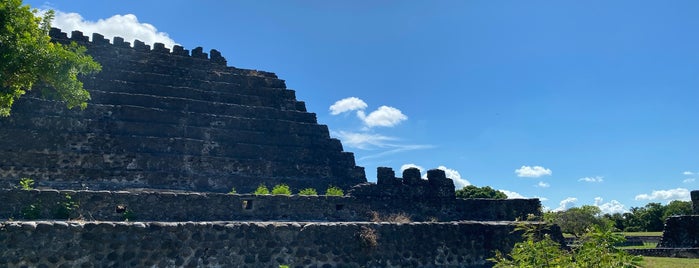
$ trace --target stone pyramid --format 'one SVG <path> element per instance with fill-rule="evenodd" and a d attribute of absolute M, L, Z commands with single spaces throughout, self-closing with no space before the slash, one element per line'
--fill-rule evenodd
<path fill-rule="evenodd" d="M 81 79 L 92 98 L 85 110 L 65 108 L 63 103 L 42 98 L 36 89 L 16 103 L 10 117 L 0 119 L 0 183 L 14 186 L 21 177 L 33 178 L 39 187 L 62 189 L 123 190 L 144 188 L 192 191 L 228 192 L 233 186 L 240 192 L 250 192 L 263 183 L 270 187 L 279 183 L 288 184 L 294 191 L 311 186 L 321 192 L 331 185 L 346 189 L 366 181 L 364 169 L 355 165 L 353 153 L 344 152 L 340 141 L 330 137 L 327 126 L 318 124 L 314 113 L 306 112 L 305 103 L 296 99 L 294 90 L 287 89 L 285 83 L 273 73 L 230 67 L 218 51 L 212 49 L 209 56 L 199 47 L 190 52 L 177 45 L 171 50 L 158 43 L 151 48 L 138 40 L 132 45 L 117 36 L 112 42 L 95 33 L 91 40 L 78 31 L 72 32 L 71 37 L 57 29 L 52 29 L 51 36 L 55 42 L 64 43 L 75 42 L 88 48 L 86 52 L 102 65 L 102 71 L 94 76 Z"/>

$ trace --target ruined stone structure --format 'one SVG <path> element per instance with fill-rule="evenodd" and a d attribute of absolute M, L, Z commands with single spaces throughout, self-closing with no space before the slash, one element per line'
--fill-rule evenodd
<path fill-rule="evenodd" d="M 521 219 L 541 215 L 539 199 L 496 200 L 455 198 L 453 181 L 440 170 L 429 170 L 425 181 L 417 169 L 407 169 L 399 178 L 391 168 L 378 168 L 377 184 L 367 183 L 363 168 L 356 166 L 352 153 L 344 152 L 339 140 L 330 138 L 327 127 L 317 124 L 315 115 L 306 111 L 303 103 L 272 73 L 230 67 L 218 51 L 212 49 L 208 56 L 200 47 L 189 52 L 176 45 L 172 51 L 157 43 L 151 48 L 137 40 L 132 47 L 118 36 L 111 43 L 96 33 L 90 41 L 78 31 L 70 37 L 54 28 L 50 33 L 54 41 L 63 43 L 74 41 L 88 48 L 88 53 L 103 65 L 103 71 L 97 76 L 82 79 L 93 97 L 86 110 L 67 110 L 62 103 L 39 98 L 36 93 L 19 99 L 10 118 L 0 118 L 0 220 L 0 249 L 0 267 L 99 267 L 110 266 L 155 267 L 277 267 L 282 264 L 294 267 L 488 267 L 496 249 L 507 253 L 521 237 L 515 230 Z M 271 186 L 280 183 L 289 184 L 294 192 L 311 186 L 321 192 L 331 184 L 347 190 L 345 196 L 280 196 L 225 193 L 235 186 L 239 193 L 250 193 L 261 183 Z M 38 190 L 22 190 L 16 186 L 22 176 L 35 179 Z M 554 226 L 547 231 L 562 243 L 561 231 Z M 391 215 L 399 215 L 401 220 L 391 220 Z"/>
<path fill-rule="evenodd" d="M 670 217 L 666 220 L 661 241 L 658 245 L 659 248 L 697 248 L 699 254 L 699 191 L 691 191 L 691 198 L 693 206 L 693 215 L 674 216 Z"/>
<path fill-rule="evenodd" d="M 346 189 L 366 180 L 363 168 L 355 166 L 353 154 L 344 151 L 339 140 L 330 138 L 327 126 L 318 124 L 315 114 L 307 112 L 304 103 L 296 100 L 294 91 L 286 88 L 285 82 L 272 73 L 227 67 L 225 59 L 215 49 L 208 55 L 198 47 L 190 53 L 177 45 L 171 51 L 158 42 L 151 48 L 139 41 L 134 42 L 133 48 L 121 38 L 114 38 L 112 45 L 99 34 L 94 34 L 91 42 L 77 30 L 70 37 L 54 28 L 50 34 L 54 41 L 62 43 L 75 42 L 86 47 L 89 54 L 102 65 L 102 72 L 93 77 L 83 78 L 85 88 L 89 89 L 92 99 L 85 110 L 68 110 L 63 103 L 37 98 L 38 92 L 20 99 L 13 108 L 12 117 L 0 118 L 0 180 L 6 187 L 22 177 L 30 177 L 37 181 L 39 187 L 70 189 L 118 189 L 149 188 L 225 192 L 234 187 L 240 192 L 251 192 L 261 183 L 274 184 L 285 183 L 295 190 L 310 187 L 324 190 L 330 185 Z"/>

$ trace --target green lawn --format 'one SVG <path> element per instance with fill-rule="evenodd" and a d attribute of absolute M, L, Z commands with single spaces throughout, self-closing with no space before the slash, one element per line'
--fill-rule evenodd
<path fill-rule="evenodd" d="M 618 247 L 616 248 L 623 249 L 649 249 L 656 248 L 657 244 L 658 243 L 647 242 L 643 242 L 645 243 L 641 246 L 626 246 Z"/>
<path fill-rule="evenodd" d="M 667 268 L 688 267 L 699 267 L 699 259 L 677 258 L 652 257 L 651 257 L 643 257 L 643 267 L 648 268 Z"/>
<path fill-rule="evenodd" d="M 622 232 L 618 233 L 621 234 L 625 236 L 655 236 L 662 237 L 662 232 Z"/>

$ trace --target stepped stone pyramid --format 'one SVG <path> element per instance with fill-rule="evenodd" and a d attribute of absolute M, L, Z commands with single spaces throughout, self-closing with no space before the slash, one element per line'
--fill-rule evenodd
<path fill-rule="evenodd" d="M 294 191 L 311 186 L 321 192 L 330 185 L 346 189 L 366 181 L 364 169 L 355 165 L 353 153 L 344 152 L 340 141 L 330 137 L 327 126 L 318 124 L 315 114 L 307 112 L 304 102 L 296 100 L 295 91 L 286 88 L 285 82 L 272 73 L 230 67 L 218 51 L 212 49 L 209 56 L 199 46 L 190 52 L 176 45 L 171 51 L 157 42 L 152 48 L 137 40 L 132 46 L 117 36 L 111 43 L 101 35 L 94 34 L 91 41 L 79 31 L 72 32 L 71 37 L 57 29 L 52 29 L 50 35 L 56 43 L 76 42 L 88 48 L 86 52 L 102 65 L 102 71 L 95 76 L 82 79 L 92 98 L 85 110 L 67 109 L 63 103 L 41 98 L 35 91 L 17 101 L 10 117 L 0 119 L 0 184 L 15 185 L 22 176 L 34 179 L 39 187 L 63 189 L 118 190 L 146 188 L 176 190 L 226 192 L 234 187 L 240 192 L 251 192 L 261 183 L 266 183 L 268 187 L 278 183 L 288 184 Z"/>

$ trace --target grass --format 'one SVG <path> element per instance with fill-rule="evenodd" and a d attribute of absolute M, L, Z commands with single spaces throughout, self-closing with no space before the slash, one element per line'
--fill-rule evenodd
<path fill-rule="evenodd" d="M 649 249 L 656 248 L 657 244 L 658 243 L 648 242 L 643 242 L 645 243 L 641 246 L 626 246 L 618 247 L 616 248 L 623 249 Z"/>
<path fill-rule="evenodd" d="M 662 237 L 663 232 L 620 232 L 619 234 L 626 236 L 634 237 L 635 236 L 653 236 Z"/>
<path fill-rule="evenodd" d="M 699 259 L 677 258 L 652 257 L 651 257 L 643 257 L 643 267 L 650 268 L 665 268 L 686 267 L 699 267 Z"/>

